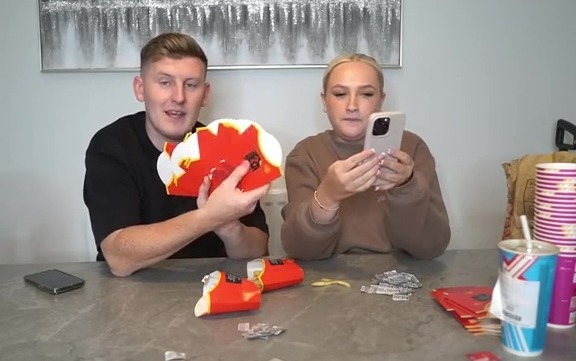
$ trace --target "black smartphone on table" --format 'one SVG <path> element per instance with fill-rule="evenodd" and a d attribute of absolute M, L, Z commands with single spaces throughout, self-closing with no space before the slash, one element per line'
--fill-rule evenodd
<path fill-rule="evenodd" d="M 83 279 L 57 269 L 52 269 L 24 276 L 24 281 L 29 284 L 34 286 L 43 291 L 54 295 L 77 289 L 83 286 L 85 282 Z"/>

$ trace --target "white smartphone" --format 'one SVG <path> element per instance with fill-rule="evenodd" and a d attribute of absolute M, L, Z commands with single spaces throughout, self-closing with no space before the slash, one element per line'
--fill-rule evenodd
<path fill-rule="evenodd" d="M 374 149 L 377 154 L 387 153 L 389 149 L 400 149 L 402 140 L 403 133 L 405 126 L 405 114 L 401 112 L 379 112 L 371 115 L 368 124 L 366 131 L 364 145 L 364 149 Z"/>
<path fill-rule="evenodd" d="M 364 149 L 374 149 L 377 154 L 387 153 L 391 149 L 400 149 L 402 141 L 402 138 L 405 127 L 405 114 L 401 112 L 377 112 L 370 116 L 366 131 L 364 143 Z M 376 181 L 375 186 L 383 185 L 386 181 Z"/>

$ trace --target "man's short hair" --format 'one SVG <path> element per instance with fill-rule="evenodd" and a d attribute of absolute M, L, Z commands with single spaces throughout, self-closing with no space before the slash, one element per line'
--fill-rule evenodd
<path fill-rule="evenodd" d="M 190 57 L 193 58 L 197 58 L 202 61 L 207 69 L 208 65 L 207 57 L 201 46 L 190 36 L 182 33 L 169 32 L 158 35 L 152 39 L 141 49 L 140 56 L 140 69 L 142 70 L 148 65 L 164 58 L 179 59 Z"/>

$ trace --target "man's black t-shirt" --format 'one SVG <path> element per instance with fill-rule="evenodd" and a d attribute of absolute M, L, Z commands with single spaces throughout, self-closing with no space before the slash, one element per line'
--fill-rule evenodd
<path fill-rule="evenodd" d="M 196 198 L 167 195 L 165 186 L 158 175 L 156 165 L 160 151 L 156 149 L 148 137 L 145 128 L 145 112 L 139 112 L 119 119 L 98 131 L 92 139 L 87 150 L 85 162 L 86 170 L 84 185 L 84 201 L 89 211 L 93 231 L 98 251 L 98 260 L 104 260 L 100 246 L 103 239 L 114 231 L 131 226 L 161 222 L 197 208 Z M 224 244 L 214 232 L 208 232 L 174 254 L 170 258 L 216 257 L 226 256 Z M 254 212 L 240 220 L 245 226 L 254 226 L 268 233 L 268 229 L 264 213 L 258 204 Z M 202 125 L 197 123 L 194 130 Z"/>

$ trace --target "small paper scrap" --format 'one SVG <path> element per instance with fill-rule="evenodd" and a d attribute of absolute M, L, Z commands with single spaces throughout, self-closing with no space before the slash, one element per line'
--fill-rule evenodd
<path fill-rule="evenodd" d="M 165 354 L 165 361 L 185 361 L 186 359 L 186 355 L 187 354 L 174 351 L 166 351 Z"/>
<path fill-rule="evenodd" d="M 263 323 L 258 323 L 250 327 L 249 323 L 240 323 L 238 326 L 238 330 L 242 332 L 242 336 L 247 339 L 257 339 L 255 338 L 265 339 L 265 340 L 272 336 L 276 336 L 282 333 L 285 329 L 278 326 L 274 326 Z"/>

